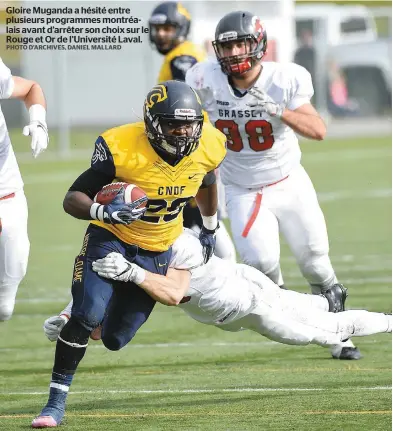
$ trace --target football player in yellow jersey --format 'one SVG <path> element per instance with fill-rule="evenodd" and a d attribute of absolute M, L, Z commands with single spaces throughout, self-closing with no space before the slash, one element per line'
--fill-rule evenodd
<path fill-rule="evenodd" d="M 144 122 L 129 124 L 106 131 L 96 141 L 90 168 L 78 177 L 66 195 L 63 206 L 66 212 L 78 219 L 92 220 L 85 235 L 80 253 L 75 260 L 72 284 L 73 305 L 70 319 L 61 331 L 57 341 L 55 358 L 48 402 L 38 417 L 32 423 L 33 428 L 55 427 L 60 424 L 64 414 L 66 397 L 75 372 L 86 351 L 89 336 L 94 329 L 102 324 L 102 342 L 109 350 L 118 350 L 128 343 L 149 316 L 156 302 L 135 284 L 104 279 L 92 270 L 92 262 L 112 252 L 119 252 L 128 260 L 152 272 L 165 275 L 171 258 L 171 246 L 183 230 L 182 208 L 191 197 L 195 196 L 203 218 L 203 224 L 200 239 L 205 251 L 205 262 L 210 258 L 214 250 L 215 232 L 218 227 L 217 214 L 217 190 L 214 171 L 226 155 L 225 136 L 209 123 L 204 124 L 200 99 L 194 90 L 182 81 L 168 81 L 154 87 L 147 95 L 144 106 Z M 135 184 L 144 190 L 149 200 L 145 212 L 135 208 L 135 203 L 125 205 L 121 190 L 111 204 L 103 205 L 93 202 L 94 195 L 105 185 L 114 181 L 119 181 Z"/>
<path fill-rule="evenodd" d="M 176 80 L 185 81 L 185 75 L 188 69 L 196 63 L 206 59 L 206 54 L 204 50 L 186 39 L 190 29 L 191 19 L 190 15 L 186 8 L 179 2 L 165 2 L 157 6 L 153 11 L 149 20 L 149 34 L 150 40 L 160 54 L 164 55 L 164 61 L 159 74 L 158 82 L 175 79 Z"/>
<path fill-rule="evenodd" d="M 166 2 L 158 5 L 152 12 L 149 21 L 150 32 L 149 35 L 151 43 L 156 47 L 157 51 L 165 56 L 164 61 L 159 74 L 158 83 L 170 79 L 185 81 L 185 75 L 188 69 L 198 62 L 203 61 L 207 58 L 205 51 L 187 39 L 188 34 L 190 29 L 191 19 L 190 15 L 186 8 L 179 2 Z M 236 252 L 232 241 L 225 227 L 222 223 L 221 228 L 217 233 L 217 240 L 215 254 L 224 259 L 236 261 Z M 195 199 L 190 199 L 183 209 L 184 222 L 184 226 L 197 231 L 202 228 L 202 218 L 196 203 Z M 206 113 L 204 111 L 205 121 L 209 121 Z"/>

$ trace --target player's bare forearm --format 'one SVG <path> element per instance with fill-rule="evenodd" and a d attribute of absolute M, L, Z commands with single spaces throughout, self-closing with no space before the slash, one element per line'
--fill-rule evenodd
<path fill-rule="evenodd" d="M 156 274 L 146 271 L 146 275 L 145 280 L 138 285 L 147 292 L 152 298 L 161 303 L 168 306 L 174 306 L 178 305 L 188 289 L 191 276 L 190 272 L 186 270 L 178 270 L 170 268 L 168 271 L 167 276 Z"/>
<path fill-rule="evenodd" d="M 92 199 L 83 192 L 75 191 L 69 191 L 66 195 L 63 202 L 63 207 L 65 212 L 78 219 L 87 220 L 92 220 L 90 213 L 90 209 L 93 203 Z"/>
<path fill-rule="evenodd" d="M 218 198 L 217 185 L 218 184 L 214 183 L 204 188 L 200 188 L 195 198 L 200 211 L 203 216 L 212 216 L 217 213 L 218 203 Z"/>
<path fill-rule="evenodd" d="M 46 110 L 46 103 L 44 94 L 42 89 L 40 85 L 33 81 L 29 80 L 16 76 L 13 77 L 14 83 L 14 89 L 11 98 L 16 98 L 24 101 L 26 108 L 29 109 L 33 105 L 37 104 L 42 105 Z"/>
<path fill-rule="evenodd" d="M 307 138 L 317 140 L 323 140 L 326 134 L 326 127 L 324 122 L 317 112 L 313 113 L 307 113 L 289 110 L 290 109 L 285 109 L 281 118 L 282 122 L 283 122 L 290 127 L 297 133 Z"/>

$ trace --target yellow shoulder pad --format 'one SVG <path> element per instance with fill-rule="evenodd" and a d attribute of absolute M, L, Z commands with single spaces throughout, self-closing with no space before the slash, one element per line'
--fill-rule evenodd
<path fill-rule="evenodd" d="M 207 171 L 211 171 L 218 167 L 224 158 L 226 154 L 226 136 L 212 125 L 211 123 L 207 123 L 205 122 L 203 126 L 202 135 L 200 141 L 201 152 L 204 156 L 207 167 Z"/>
<path fill-rule="evenodd" d="M 145 132 L 145 126 L 143 122 L 139 122 L 135 123 L 132 123 L 113 128 L 106 131 L 101 135 L 104 139 L 113 157 L 117 173 L 126 162 L 129 168 L 131 167 L 129 163 L 135 159 L 131 156 L 139 152 L 148 142 Z M 132 163 L 133 166 L 136 163 Z"/>

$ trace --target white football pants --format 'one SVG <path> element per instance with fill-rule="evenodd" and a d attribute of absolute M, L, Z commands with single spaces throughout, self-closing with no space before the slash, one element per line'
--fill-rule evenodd
<path fill-rule="evenodd" d="M 20 190 L 11 198 L 0 200 L 0 219 L 1 223 L 0 242 L 0 321 L 4 321 L 10 319 L 12 315 L 15 303 L 15 299 L 18 287 L 26 273 L 30 246 L 27 229 L 28 211 L 26 199 L 23 190 Z"/>
<path fill-rule="evenodd" d="M 287 178 L 274 184 L 257 189 L 248 189 L 232 185 L 225 185 L 226 204 L 236 248 L 244 262 L 260 270 L 276 283 L 282 285 L 282 280 L 279 262 L 280 258 L 280 247 L 279 234 L 282 233 L 297 261 L 302 273 L 312 287 L 313 293 L 318 293 L 324 288 L 332 286 L 337 280 L 328 255 L 329 249 L 327 231 L 324 217 L 318 202 L 312 182 L 303 167 L 299 165 L 290 174 Z"/>
<path fill-rule="evenodd" d="M 244 329 L 249 329 L 259 333 L 275 341 L 285 344 L 300 345 L 315 344 L 326 347 L 344 344 L 341 342 L 353 336 L 363 336 L 392 331 L 392 316 L 381 313 L 368 312 L 364 310 L 350 310 L 338 313 L 329 313 L 327 299 L 320 295 L 312 295 L 281 289 L 269 279 L 262 274 L 258 275 L 249 270 L 252 268 L 243 267 L 243 276 L 261 289 L 257 307 L 248 315 L 226 325 L 216 325 L 221 329 L 229 331 L 238 331 Z"/>

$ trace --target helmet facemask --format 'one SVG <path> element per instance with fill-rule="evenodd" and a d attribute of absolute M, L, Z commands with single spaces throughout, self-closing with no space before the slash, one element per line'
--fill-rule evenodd
<path fill-rule="evenodd" d="M 242 36 L 235 39 L 221 40 L 216 40 L 212 42 L 217 59 L 224 73 L 234 77 L 242 75 L 252 69 L 255 65 L 259 63 L 266 51 L 260 49 L 258 42 L 254 36 L 250 35 L 245 36 Z M 225 56 L 223 45 L 229 42 L 242 42 L 244 45 L 244 54 L 229 56 Z"/>

